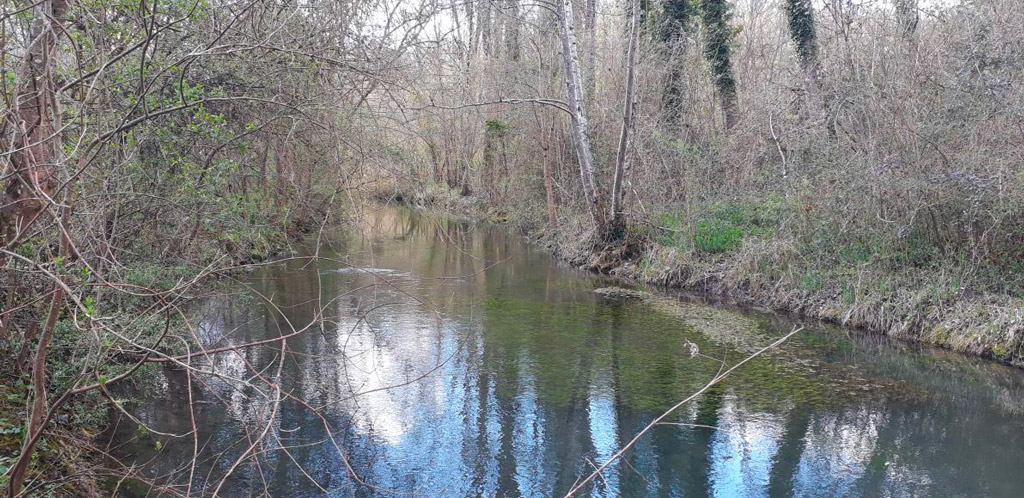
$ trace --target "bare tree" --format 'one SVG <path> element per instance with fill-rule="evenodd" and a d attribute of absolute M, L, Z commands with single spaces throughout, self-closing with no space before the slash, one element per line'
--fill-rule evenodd
<path fill-rule="evenodd" d="M 477 24 L 474 10 L 475 2 L 471 0 L 464 2 L 465 13 L 467 19 L 469 40 L 468 49 L 470 58 L 475 54 L 478 48 L 480 34 Z M 453 6 L 456 5 L 456 1 L 453 1 Z"/>
<path fill-rule="evenodd" d="M 584 89 L 580 72 L 578 43 L 575 28 L 575 23 L 572 0 L 563 0 L 559 18 L 566 86 L 572 121 L 572 130 L 577 152 L 584 192 L 592 219 L 599 230 L 604 230 L 606 222 L 600 188 L 594 173 L 594 161 L 586 110 L 584 100 Z"/>
<path fill-rule="evenodd" d="M 623 211 L 624 189 L 625 178 L 628 172 L 628 167 L 626 159 L 629 135 L 633 125 L 635 83 L 636 55 L 638 41 L 639 23 L 639 0 L 631 0 L 630 31 L 626 67 L 626 89 L 623 107 L 622 123 L 617 151 L 612 194 L 612 205 L 610 235 L 615 238 L 621 238 L 625 233 L 625 219 Z"/>
<path fill-rule="evenodd" d="M 492 43 L 492 9 L 491 0 L 483 0 L 480 4 L 478 10 L 479 16 L 478 27 L 480 34 L 480 42 L 483 48 L 483 53 L 488 56 L 493 54 Z"/>

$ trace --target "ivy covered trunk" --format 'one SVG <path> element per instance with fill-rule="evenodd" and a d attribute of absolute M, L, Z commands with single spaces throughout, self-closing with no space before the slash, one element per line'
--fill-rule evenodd
<path fill-rule="evenodd" d="M 785 8 L 790 35 L 795 45 L 797 54 L 801 69 L 804 74 L 809 92 L 814 100 L 821 103 L 825 112 L 825 122 L 830 136 L 835 136 L 836 132 L 831 100 L 823 91 L 823 75 L 819 55 L 815 22 L 811 0 L 785 0 Z"/>
<path fill-rule="evenodd" d="M 504 141 L 508 131 L 509 124 L 499 119 L 490 119 L 485 124 L 485 135 L 483 155 L 484 167 L 485 188 L 488 194 L 492 197 L 497 196 L 497 182 L 499 178 L 499 168 L 505 169 L 503 164 L 505 160 L 504 153 Z"/>
<path fill-rule="evenodd" d="M 732 129 L 738 120 L 737 87 L 731 60 L 731 44 L 733 36 L 733 32 L 729 24 L 731 16 L 727 2 L 723 0 L 703 0 L 702 11 L 706 37 L 704 52 L 705 57 L 711 65 L 713 82 L 716 89 L 724 117 L 726 129 Z"/>

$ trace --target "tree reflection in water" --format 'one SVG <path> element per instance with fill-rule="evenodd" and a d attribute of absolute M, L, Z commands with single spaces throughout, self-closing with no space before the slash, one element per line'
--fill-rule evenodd
<path fill-rule="evenodd" d="M 439 496 L 560 496 L 665 408 L 703 386 L 720 367 L 715 361 L 691 357 L 685 342 L 694 341 L 703 353 L 734 363 L 744 350 L 689 321 L 657 311 L 643 302 L 607 301 L 590 292 L 600 281 L 562 266 L 509 232 L 423 217 L 401 210 L 368 211 L 364 229 L 324 252 L 382 272 L 338 271 L 340 264 L 323 260 L 318 266 L 294 262 L 253 274 L 248 284 L 274 299 L 284 317 L 251 299 L 226 297 L 207 301 L 199 333 L 208 344 L 236 344 L 275 336 L 290 323 L 307 323 L 328 302 L 324 327 L 289 340 L 282 386 L 326 414 L 336 438 L 363 479 L 379 488 Z M 1017 496 L 1023 482 L 1024 438 L 1019 416 L 1023 381 L 1019 372 L 956 356 L 822 327 L 797 335 L 777 353 L 754 361 L 677 413 L 672 422 L 717 427 L 659 425 L 587 491 L 593 496 L 653 497 L 838 496 Z M 353 484 L 318 417 L 294 401 L 285 401 L 275 422 L 272 437 L 256 465 L 248 464 L 229 480 L 227 496 L 258 494 L 266 486 L 273 496 L 321 496 L 309 476 L 335 496 L 372 496 L 379 492 Z M 208 493 L 247 443 L 247 426 L 257 419 L 262 405 L 259 397 L 224 380 L 193 384 L 201 452 L 194 491 Z M 112 436 L 118 455 L 140 462 L 158 482 L 185 484 L 181 463 L 192 458 L 191 440 L 164 440 L 160 450 L 132 424 L 122 421 Z M 187 382 L 181 371 L 167 369 L 157 395 L 137 393 L 136 416 L 167 433 L 188 431 Z M 239 354 L 220 354 L 208 366 L 230 378 L 250 376 L 246 363 L 265 369 L 277 359 L 277 347 L 253 347 Z M 793 325 L 781 317 L 747 315 L 744 321 L 757 324 L 756 337 L 778 337 Z"/>

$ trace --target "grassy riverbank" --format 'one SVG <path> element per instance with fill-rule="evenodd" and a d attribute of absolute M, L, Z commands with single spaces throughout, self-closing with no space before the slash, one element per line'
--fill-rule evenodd
<path fill-rule="evenodd" d="M 647 212 L 631 225 L 629 242 L 610 245 L 595 244 L 585 210 L 560 210 L 558 227 L 547 226 L 541 204 L 531 210 L 528 204 L 509 205 L 461 195 L 456 191 L 438 187 L 400 192 L 393 186 L 378 192 L 377 197 L 471 219 L 506 223 L 546 247 L 573 266 L 634 281 L 727 297 L 747 304 L 792 313 L 907 340 L 916 341 L 1024 367 L 1024 294 L 1015 289 L 1021 275 L 1014 268 L 992 262 L 978 264 L 954 254 L 941 254 L 910 239 L 899 244 L 881 239 L 862 241 L 822 233 L 809 241 L 799 236 L 817 221 L 801 206 L 782 197 L 711 204 L 693 209 L 689 214 L 679 211 Z"/>

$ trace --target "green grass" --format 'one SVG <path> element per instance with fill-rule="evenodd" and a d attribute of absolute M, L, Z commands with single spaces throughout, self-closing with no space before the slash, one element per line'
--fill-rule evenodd
<path fill-rule="evenodd" d="M 702 215 L 690 225 L 684 213 L 678 210 L 663 212 L 655 217 L 656 223 L 661 229 L 653 237 L 656 243 L 668 247 L 675 247 L 686 251 L 691 240 L 693 249 L 699 252 L 713 254 L 727 253 L 740 247 L 744 238 L 752 236 L 770 236 L 780 223 L 785 213 L 785 206 L 781 197 L 771 196 L 764 199 L 714 203 L 701 210 Z"/>
<path fill-rule="evenodd" d="M 812 270 L 804 274 L 801 280 L 801 286 L 804 290 L 811 291 L 815 291 L 823 289 L 825 287 L 826 279 L 822 273 L 816 270 Z"/>
<path fill-rule="evenodd" d="M 851 265 L 859 265 L 870 261 L 879 251 L 880 243 L 876 238 L 869 242 L 857 241 L 845 246 L 840 249 L 840 259 L 843 263 Z"/>
<path fill-rule="evenodd" d="M 731 251 L 737 248 L 741 245 L 744 234 L 743 229 L 718 219 L 713 219 L 709 220 L 703 220 L 698 223 L 694 237 L 695 246 L 699 251 L 707 253 L 722 253 Z"/>
<path fill-rule="evenodd" d="M 683 239 L 682 234 L 685 221 L 685 216 L 683 212 L 678 210 L 658 214 L 655 217 L 655 224 L 662 228 L 655 231 L 653 240 L 660 245 L 668 247 L 678 247 Z"/>

